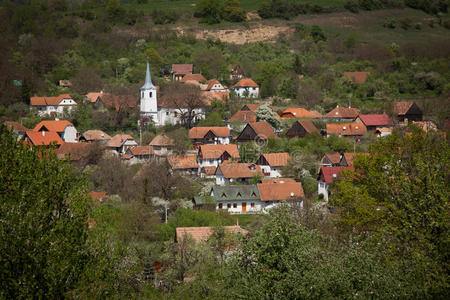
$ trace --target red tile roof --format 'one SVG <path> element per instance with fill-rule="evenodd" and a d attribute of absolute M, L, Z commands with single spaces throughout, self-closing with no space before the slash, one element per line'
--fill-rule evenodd
<path fill-rule="evenodd" d="M 367 133 L 367 129 L 365 125 L 361 123 L 327 123 L 326 126 L 327 134 L 335 134 L 345 136 L 350 136 L 363 135 Z"/>
<path fill-rule="evenodd" d="M 393 110 L 393 111 L 399 115 L 403 115 L 407 114 L 408 111 L 414 103 L 415 102 L 394 102 L 393 104 L 392 102 Z"/>
<path fill-rule="evenodd" d="M 168 156 L 168 160 L 169 164 L 173 170 L 192 169 L 196 169 L 199 167 L 195 156 L 180 156 L 170 155 L 172 156 Z"/>
<path fill-rule="evenodd" d="M 201 74 L 187 74 L 179 81 L 185 83 L 188 81 L 194 81 L 201 82 L 206 81 L 206 78 Z"/>
<path fill-rule="evenodd" d="M 236 144 L 228 144 L 224 145 L 220 144 L 214 145 L 210 144 L 212 145 L 201 145 L 199 149 L 199 156 L 200 154 L 202 159 L 217 159 L 221 157 L 224 152 L 227 152 L 232 158 L 236 159 L 240 158 L 238 149 Z"/>
<path fill-rule="evenodd" d="M 250 126 L 256 133 L 259 137 L 263 139 L 267 139 L 271 137 L 278 138 L 278 137 L 275 133 L 270 125 L 265 121 L 262 121 L 258 122 L 250 123 L 246 126 Z"/>
<path fill-rule="evenodd" d="M 349 78 L 350 82 L 359 84 L 363 84 L 371 73 L 369 72 L 344 72 L 343 75 L 348 78 Z"/>
<path fill-rule="evenodd" d="M 341 154 L 337 152 L 327 152 L 329 153 L 325 153 L 323 158 L 322 159 L 321 161 L 322 163 L 325 157 L 325 156 L 329 159 L 332 164 L 338 164 L 340 162 L 341 158 Z"/>
<path fill-rule="evenodd" d="M 106 145 L 109 147 L 120 147 L 128 140 L 135 140 L 132 136 L 125 134 L 116 134 L 115 136 L 111 138 L 111 139 Z"/>
<path fill-rule="evenodd" d="M 350 108 L 343 107 L 339 107 L 340 106 L 337 107 L 322 117 L 325 118 L 356 118 L 359 114 L 359 113 L 358 109 L 349 107 Z"/>
<path fill-rule="evenodd" d="M 285 152 L 281 153 L 272 153 L 262 154 L 263 158 L 264 157 L 271 167 L 275 167 L 286 166 L 288 161 L 290 158 L 290 157 L 289 153 Z"/>
<path fill-rule="evenodd" d="M 237 112 L 226 121 L 229 122 L 240 122 L 247 123 L 256 122 L 256 116 L 254 112 L 255 111 L 239 111 Z"/>
<path fill-rule="evenodd" d="M 156 154 L 155 153 L 152 146 L 146 145 L 148 146 L 137 146 L 131 147 L 126 151 L 130 151 L 133 156 L 150 155 Z"/>
<path fill-rule="evenodd" d="M 315 132 L 320 133 L 320 132 L 310 120 L 298 120 L 297 122 L 305 129 L 307 133 L 310 133 Z"/>
<path fill-rule="evenodd" d="M 4 125 L 13 129 L 13 131 L 23 133 L 30 130 L 21 124 L 17 122 L 11 121 L 6 121 L 5 120 Z"/>
<path fill-rule="evenodd" d="M 72 99 L 72 97 L 68 94 L 62 94 L 57 97 L 31 97 L 30 100 L 30 105 L 33 106 L 42 106 L 53 105 L 51 106 L 59 105 L 62 100 L 65 99 Z"/>
<path fill-rule="evenodd" d="M 221 137 L 226 137 L 232 135 L 230 134 L 230 130 L 229 128 L 224 126 L 225 127 L 194 127 L 189 130 L 189 138 L 192 139 L 201 139 L 210 131 L 212 131 L 216 136 Z"/>
<path fill-rule="evenodd" d="M 244 110 L 245 106 L 246 107 L 251 111 L 255 112 L 260 106 L 265 105 L 263 104 L 245 104 L 242 108 L 241 110 Z"/>
<path fill-rule="evenodd" d="M 353 166 L 353 162 L 356 156 L 360 156 L 359 155 L 363 156 L 367 156 L 370 154 L 368 153 L 344 153 L 343 155 L 343 159 L 344 157 L 346 162 L 347 162 L 348 166 Z"/>
<path fill-rule="evenodd" d="M 45 120 L 47 121 L 42 121 L 37 124 L 33 130 L 35 131 L 39 131 L 45 128 L 49 131 L 60 132 L 64 132 L 67 126 L 72 126 L 74 125 L 70 122 L 66 120 Z"/>
<path fill-rule="evenodd" d="M 284 183 L 263 183 L 257 184 L 258 189 L 260 194 L 261 201 L 276 201 L 289 200 L 297 198 L 304 198 L 304 194 L 301 182 L 286 182 Z"/>
<path fill-rule="evenodd" d="M 181 75 L 192 74 L 193 70 L 193 65 L 191 64 L 172 64 L 172 73 L 174 73 L 176 75 Z"/>
<path fill-rule="evenodd" d="M 287 108 L 286 111 L 285 109 L 281 115 L 281 118 L 319 118 L 322 116 L 316 112 L 312 112 L 307 110 L 303 108 Z"/>
<path fill-rule="evenodd" d="M 233 88 L 238 87 L 259 87 L 259 85 L 254 81 L 250 78 L 244 78 L 240 80 L 233 86 Z"/>
<path fill-rule="evenodd" d="M 29 140 L 32 144 L 36 146 L 45 145 L 49 145 L 53 143 L 56 143 L 56 145 L 60 145 L 64 143 L 60 136 L 59 136 L 57 132 L 51 131 L 44 131 L 40 132 L 36 131 L 26 131 L 25 136 L 25 140 Z"/>
<path fill-rule="evenodd" d="M 88 141 L 99 141 L 110 140 L 111 138 L 112 137 L 100 130 L 89 130 L 85 132 L 81 135 Z"/>
<path fill-rule="evenodd" d="M 359 118 L 365 126 L 389 126 L 394 124 L 387 114 L 366 114 L 364 115 L 360 115 L 358 116 Z"/>
<path fill-rule="evenodd" d="M 174 140 L 166 135 L 164 134 L 160 134 L 153 138 L 149 145 L 152 146 L 173 146 L 174 144 Z"/>
<path fill-rule="evenodd" d="M 56 151 L 57 157 L 60 159 L 64 159 L 69 158 L 71 162 L 72 161 L 78 161 L 87 156 L 88 154 L 88 147 L 92 145 L 85 143 L 68 143 L 66 142 L 61 145 Z"/>
<path fill-rule="evenodd" d="M 257 175 L 263 175 L 261 168 L 257 165 L 253 163 L 236 163 L 230 162 L 232 163 L 224 163 L 218 166 L 216 173 L 219 172 L 219 168 L 224 177 L 229 179 L 232 178 L 250 178 Z"/>
<path fill-rule="evenodd" d="M 296 181 L 294 179 L 290 178 L 263 178 L 262 181 L 263 184 L 268 183 L 289 183 L 287 182 L 295 183 Z"/>
<path fill-rule="evenodd" d="M 336 179 L 342 171 L 350 170 L 354 171 L 354 167 L 350 166 L 338 166 L 334 167 L 330 166 L 325 166 L 320 168 L 319 178 L 328 184 L 332 183 L 334 179 Z"/>
<path fill-rule="evenodd" d="M 176 241 L 181 242 L 185 236 L 189 235 L 197 242 L 205 241 L 214 233 L 214 228 L 210 227 L 176 227 Z M 242 234 L 247 235 L 248 231 L 244 229 L 239 226 L 224 226 L 225 233 L 232 234 Z"/>

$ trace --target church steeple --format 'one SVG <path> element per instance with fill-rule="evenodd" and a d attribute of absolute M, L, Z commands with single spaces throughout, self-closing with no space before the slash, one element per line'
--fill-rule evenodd
<path fill-rule="evenodd" d="M 154 85 L 152 84 L 151 77 L 150 69 L 148 61 L 147 62 L 147 66 L 145 82 L 143 86 L 142 85 L 141 90 L 156 89 Z"/>

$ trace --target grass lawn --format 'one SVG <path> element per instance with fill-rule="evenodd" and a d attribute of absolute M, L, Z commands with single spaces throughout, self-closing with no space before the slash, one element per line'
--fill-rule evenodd
<path fill-rule="evenodd" d="M 242 214 L 238 215 L 232 215 L 236 222 L 235 224 L 238 222 L 240 226 L 245 227 L 252 223 L 253 222 L 260 220 L 262 220 L 262 221 L 268 218 L 268 216 L 267 215 L 257 214 Z"/>

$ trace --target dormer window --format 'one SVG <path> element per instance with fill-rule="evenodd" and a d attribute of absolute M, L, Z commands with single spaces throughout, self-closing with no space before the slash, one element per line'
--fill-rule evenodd
<path fill-rule="evenodd" d="M 238 192 L 236 197 L 242 197 L 240 192 Z"/>

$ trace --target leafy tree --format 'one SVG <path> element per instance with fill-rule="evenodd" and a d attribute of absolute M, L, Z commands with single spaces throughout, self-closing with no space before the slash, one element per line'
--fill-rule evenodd
<path fill-rule="evenodd" d="M 194 14 L 195 17 L 201 18 L 202 22 L 210 24 L 215 24 L 220 22 L 222 18 L 222 5 L 220 1 L 218 0 L 202 0 L 198 5 L 198 6 Z"/>
<path fill-rule="evenodd" d="M 269 123 L 273 128 L 279 128 L 281 124 L 281 123 L 276 114 L 268 105 L 261 105 L 255 112 L 255 116 L 256 114 L 257 121 L 265 121 Z"/>
<path fill-rule="evenodd" d="M 117 22 L 122 19 L 125 14 L 125 10 L 121 7 L 120 2 L 117 0 L 109 0 L 107 5 L 106 6 L 106 11 L 109 19 L 114 22 Z"/>
<path fill-rule="evenodd" d="M 322 29 L 319 26 L 315 25 L 311 27 L 311 30 L 310 35 L 314 41 L 316 43 L 320 41 L 326 41 L 326 36 Z"/>
<path fill-rule="evenodd" d="M 84 267 L 90 260 L 86 247 L 87 233 L 87 216 L 86 183 L 84 179 L 70 170 L 70 165 L 59 160 L 52 150 L 33 149 L 18 142 L 4 126 L 0 124 L 0 156 L 2 162 L 0 166 L 1 189 L 0 194 L 0 266 L 0 298 L 63 298 L 66 293 L 75 287 L 84 271 Z"/>
<path fill-rule="evenodd" d="M 245 13 L 241 6 L 240 7 L 240 2 L 237 0 L 226 0 L 224 1 L 223 10 L 223 19 L 227 21 L 234 22 L 240 22 L 245 20 Z"/>

